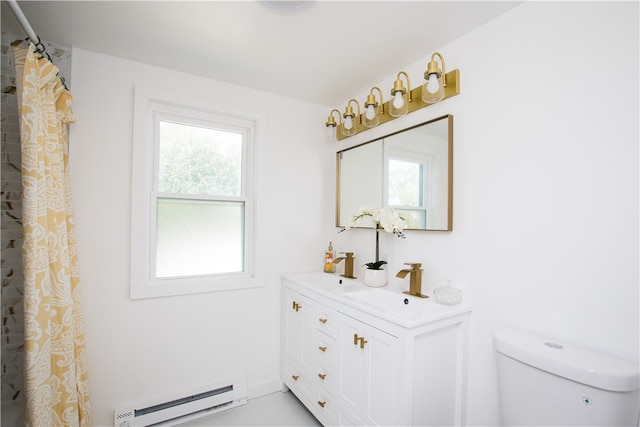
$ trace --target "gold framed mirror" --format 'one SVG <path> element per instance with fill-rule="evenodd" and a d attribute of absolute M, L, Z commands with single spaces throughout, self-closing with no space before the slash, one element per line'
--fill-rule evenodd
<path fill-rule="evenodd" d="M 336 153 L 336 226 L 342 227 L 346 226 L 351 216 L 363 206 L 370 207 L 391 207 L 399 211 L 410 226 L 406 229 L 452 231 L 453 159 L 453 115 L 445 115 L 372 141 L 343 150 Z"/>

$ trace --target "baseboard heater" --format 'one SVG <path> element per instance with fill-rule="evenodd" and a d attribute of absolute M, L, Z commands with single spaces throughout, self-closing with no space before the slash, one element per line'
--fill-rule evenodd
<path fill-rule="evenodd" d="M 187 421 L 246 404 L 247 400 L 247 386 L 246 381 L 234 381 L 227 383 L 200 387 L 158 399 L 116 410 L 114 422 L 114 427 L 170 426 L 174 426 Z"/>

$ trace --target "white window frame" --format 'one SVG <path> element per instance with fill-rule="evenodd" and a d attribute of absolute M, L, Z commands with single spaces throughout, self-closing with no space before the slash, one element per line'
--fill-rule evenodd
<path fill-rule="evenodd" d="M 136 87 L 134 98 L 134 121 L 132 165 L 130 299 L 138 299 L 242 289 L 264 286 L 264 277 L 262 260 L 264 252 L 260 250 L 263 241 L 264 227 L 259 226 L 257 213 L 261 168 L 258 159 L 265 157 L 258 152 L 264 149 L 263 129 L 266 129 L 266 120 L 263 114 L 219 107 L 206 100 L 149 88 Z M 158 153 L 155 135 L 155 125 L 159 116 L 166 117 L 185 117 L 184 123 L 194 123 L 199 121 L 219 123 L 248 129 L 246 149 L 244 153 L 243 178 L 246 182 L 246 193 L 241 196 L 245 201 L 244 272 L 183 277 L 155 278 L 155 268 L 156 200 L 158 195 L 155 191 L 156 165 Z"/>

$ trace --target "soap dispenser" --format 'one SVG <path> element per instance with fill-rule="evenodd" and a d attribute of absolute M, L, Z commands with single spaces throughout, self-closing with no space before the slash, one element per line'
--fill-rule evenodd
<path fill-rule="evenodd" d="M 332 242 L 330 242 L 328 248 L 325 252 L 325 257 L 324 272 L 327 273 L 335 273 L 335 262 L 334 264 L 335 257 L 335 253 L 332 244 Z"/>

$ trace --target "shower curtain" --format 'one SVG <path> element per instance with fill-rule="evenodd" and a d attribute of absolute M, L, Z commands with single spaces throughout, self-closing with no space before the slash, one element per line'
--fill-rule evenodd
<path fill-rule="evenodd" d="M 85 346 L 76 249 L 71 208 L 70 188 L 67 174 L 68 156 L 67 125 L 74 120 L 70 105 L 73 98 L 57 76 L 58 68 L 37 52 L 31 42 L 29 48 L 14 46 L 14 57 L 18 95 L 22 165 L 23 223 L 24 232 L 23 255 L 24 281 L 26 424 L 35 427 L 66 426 L 91 426 Z"/>

